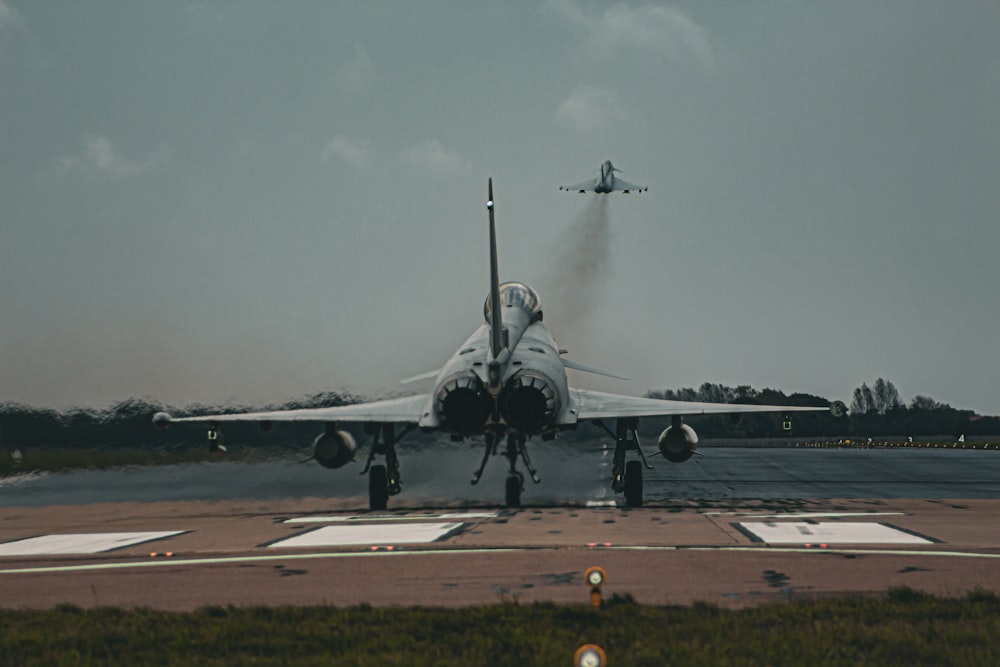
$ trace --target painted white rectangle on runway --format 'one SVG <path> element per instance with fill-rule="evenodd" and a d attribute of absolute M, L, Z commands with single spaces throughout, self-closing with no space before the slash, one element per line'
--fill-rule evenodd
<path fill-rule="evenodd" d="M 448 522 L 444 523 L 360 525 L 337 525 L 320 528 L 267 545 L 271 547 L 361 546 L 390 546 L 404 544 L 427 543 L 440 539 L 449 533 L 460 528 L 465 524 Z"/>
<path fill-rule="evenodd" d="M 755 536 L 761 541 L 770 544 L 817 544 L 821 543 L 834 544 L 932 544 L 930 540 L 879 523 L 869 522 L 819 522 L 815 523 L 797 522 L 743 522 L 738 524 L 745 531 Z"/>
<path fill-rule="evenodd" d="M 283 523 L 293 524 L 306 523 L 377 522 L 392 522 L 421 521 L 447 519 L 481 519 L 496 518 L 500 512 L 459 512 L 447 513 L 432 513 L 393 515 L 369 515 L 315 516 L 297 517 L 286 519 Z"/>
<path fill-rule="evenodd" d="M 185 531 L 137 532 L 70 534 L 53 534 L 24 539 L 0 544 L 0 556 L 58 555 L 65 554 L 88 554 L 108 551 L 184 533 Z"/>

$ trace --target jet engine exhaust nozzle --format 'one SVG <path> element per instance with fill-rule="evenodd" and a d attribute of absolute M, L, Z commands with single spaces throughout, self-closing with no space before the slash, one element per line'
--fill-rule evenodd
<path fill-rule="evenodd" d="M 472 435 L 480 433 L 491 413 L 491 398 L 485 390 L 479 377 L 473 373 L 457 373 L 444 379 L 435 392 L 435 406 L 441 421 L 442 428 L 447 432 L 458 435 Z"/>
<path fill-rule="evenodd" d="M 658 444 L 661 454 L 669 461 L 675 463 L 681 463 L 692 457 L 697 448 L 698 436 L 691 426 L 684 423 L 672 425 L 664 430 L 659 437 Z"/>
<path fill-rule="evenodd" d="M 561 406 L 558 392 L 550 380 L 540 374 L 525 370 L 517 373 L 508 380 L 500 397 L 500 411 L 508 425 L 523 434 L 531 435 L 542 432 L 555 421 Z"/>
<path fill-rule="evenodd" d="M 313 445 L 315 460 L 325 468 L 334 469 L 340 468 L 353 460 L 356 452 L 356 446 L 353 436 L 346 431 L 330 429 L 315 438 Z"/>

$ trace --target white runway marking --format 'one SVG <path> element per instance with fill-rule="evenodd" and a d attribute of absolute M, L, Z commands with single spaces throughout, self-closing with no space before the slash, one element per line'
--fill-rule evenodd
<path fill-rule="evenodd" d="M 363 515 L 341 516 L 316 516 L 298 517 L 287 519 L 283 523 L 293 524 L 304 523 L 368 522 L 388 522 L 421 521 L 440 519 L 475 519 L 496 518 L 500 512 L 458 512 L 456 513 L 431 513 L 396 515 Z"/>
<path fill-rule="evenodd" d="M 817 523 L 795 522 L 742 522 L 737 525 L 763 542 L 770 544 L 931 544 L 930 540 L 879 523 L 863 522 L 821 522 Z"/>
<path fill-rule="evenodd" d="M 201 565 L 237 564 L 259 562 L 280 562 L 300 560 L 402 557 L 436 555 L 497 554 L 523 552 L 528 549 L 517 547 L 463 549 L 446 548 L 411 551 L 405 550 L 384 551 L 349 551 L 217 557 L 189 559 L 147 559 L 136 561 L 114 562 L 0 569 L 0 575 L 78 572 L 129 569 L 139 569 Z M 920 558 L 960 558 L 992 560 L 1000 560 L 1000 554 L 954 551 L 942 551 L 886 549 L 823 549 L 786 547 L 771 549 L 754 546 L 730 547 L 681 547 L 671 546 L 653 547 L 633 546 L 613 547 L 608 550 L 621 551 L 651 551 L 670 552 L 691 551 L 749 553 L 799 554 L 815 556 L 824 556 L 831 553 L 861 555 L 899 555 Z"/>
<path fill-rule="evenodd" d="M 35 472 L 20 473 L 2 478 L 0 478 L 0 488 L 8 486 L 15 486 L 27 483 L 46 477 L 49 473 L 35 471 Z"/>
<path fill-rule="evenodd" d="M 870 517 L 881 516 L 903 516 L 904 512 L 814 512 L 792 513 L 764 513 L 760 514 L 751 512 L 729 511 L 712 511 L 701 513 L 706 516 L 734 516 L 763 519 L 784 518 L 801 518 L 805 519 L 812 518 Z"/>
<path fill-rule="evenodd" d="M 335 546 L 395 545 L 433 542 L 462 527 L 464 523 L 424 523 L 420 524 L 369 525 L 328 526 L 267 545 L 272 548 L 296 547 Z"/>
<path fill-rule="evenodd" d="M 63 554 L 87 554 L 98 553 L 181 534 L 187 531 L 159 531 L 157 532 L 99 533 L 81 534 L 53 534 L 24 539 L 0 544 L 0 556 L 56 555 Z"/>

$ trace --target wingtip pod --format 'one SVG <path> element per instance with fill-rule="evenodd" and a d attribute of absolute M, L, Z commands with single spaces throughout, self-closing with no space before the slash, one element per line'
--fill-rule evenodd
<path fill-rule="evenodd" d="M 172 418 L 170 414 L 165 412 L 158 412 L 153 415 L 152 421 L 154 425 L 162 430 L 166 430 L 170 425 L 172 421 Z"/>

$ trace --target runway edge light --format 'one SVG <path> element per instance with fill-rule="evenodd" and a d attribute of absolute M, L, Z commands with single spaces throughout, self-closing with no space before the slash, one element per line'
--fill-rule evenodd
<path fill-rule="evenodd" d="M 607 659 L 605 651 L 599 646 L 595 644 L 584 644 L 577 649 L 574 655 L 574 660 L 573 664 L 577 667 L 606 667 L 607 663 Z"/>
<path fill-rule="evenodd" d="M 590 605 L 593 607 L 601 607 L 603 602 L 601 588 L 606 579 L 606 573 L 604 569 L 598 566 L 592 566 L 586 570 L 584 574 L 585 582 L 591 587 L 590 594 Z"/>

